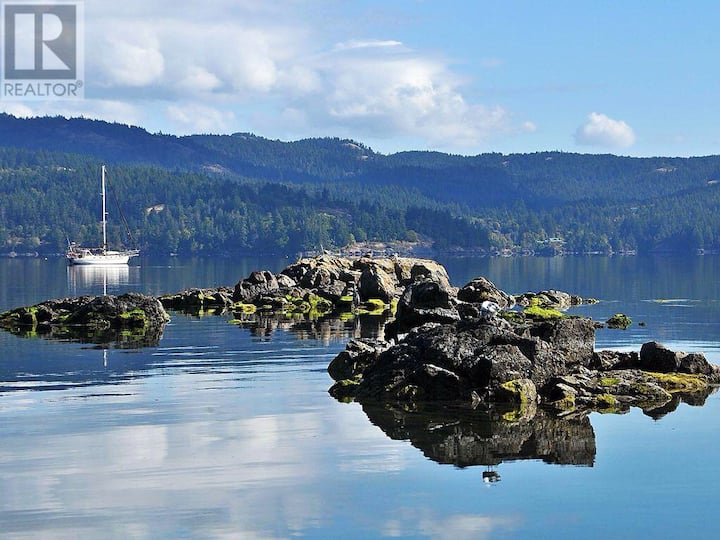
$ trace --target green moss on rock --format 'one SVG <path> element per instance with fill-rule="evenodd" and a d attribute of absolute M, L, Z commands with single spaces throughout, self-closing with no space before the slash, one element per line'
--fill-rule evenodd
<path fill-rule="evenodd" d="M 626 315 L 621 313 L 616 313 L 606 321 L 607 328 L 620 329 L 626 330 L 632 323 L 632 319 Z"/>
<path fill-rule="evenodd" d="M 545 308 L 535 305 L 531 305 L 523 310 L 523 312 L 526 316 L 536 320 L 548 320 L 557 319 L 565 317 L 563 313 L 558 310 L 549 308 Z"/>
<path fill-rule="evenodd" d="M 654 379 L 660 387 L 671 393 L 676 392 L 699 392 L 707 389 L 709 385 L 708 379 L 703 375 L 679 373 L 662 373 L 648 372 L 648 375 Z"/>

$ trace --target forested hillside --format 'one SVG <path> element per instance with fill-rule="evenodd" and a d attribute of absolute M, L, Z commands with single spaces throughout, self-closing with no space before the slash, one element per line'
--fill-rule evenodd
<path fill-rule="evenodd" d="M 390 155 L 377 154 L 359 142 L 334 138 L 281 142 L 249 134 L 176 136 L 149 133 L 139 128 L 82 119 L 46 118 L 20 119 L 0 114 L 0 252 L 61 252 L 68 238 L 88 245 L 99 242 L 99 164 L 107 162 L 111 192 L 109 208 L 111 244 L 128 243 L 114 201 L 116 197 L 139 247 L 147 252 L 216 253 L 251 252 L 293 253 L 302 250 L 343 246 L 353 241 L 427 239 L 438 249 L 527 250 L 546 253 L 632 250 L 636 251 L 718 249 L 720 245 L 720 156 L 689 158 L 635 158 L 550 152 L 504 155 L 495 153 L 466 157 L 433 152 L 406 152 Z"/>

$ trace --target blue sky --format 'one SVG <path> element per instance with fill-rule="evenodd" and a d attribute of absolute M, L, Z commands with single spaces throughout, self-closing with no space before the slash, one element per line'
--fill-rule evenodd
<path fill-rule="evenodd" d="M 19 115 L 56 114 L 97 118 L 142 126 L 150 131 L 179 134 L 248 132 L 285 140 L 321 136 L 353 137 L 384 153 L 415 149 L 430 149 L 470 155 L 494 151 L 506 153 L 551 150 L 645 156 L 683 156 L 719 154 L 720 75 L 718 67 L 720 3 L 708 1 L 685 2 L 651 1 L 479 1 L 473 2 L 421 0 L 376 1 L 302 0 L 127 1 L 85 0 L 85 99 L 78 101 L 15 101 L 0 103 L 0 109 Z"/>

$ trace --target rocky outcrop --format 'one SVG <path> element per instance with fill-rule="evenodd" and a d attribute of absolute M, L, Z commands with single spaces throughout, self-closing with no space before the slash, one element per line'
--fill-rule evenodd
<path fill-rule="evenodd" d="M 437 275 L 419 278 L 407 285 L 399 300 L 395 320 L 386 325 L 385 334 L 391 342 L 355 340 L 330 364 L 330 374 L 337 382 L 329 391 L 338 398 L 354 398 L 361 402 L 451 402 L 471 405 L 509 403 L 524 407 L 534 404 L 545 404 L 565 414 L 590 409 L 623 411 L 630 406 L 639 406 L 646 410 L 667 406 L 678 394 L 698 394 L 708 390 L 710 383 L 720 381 L 720 369 L 709 364 L 702 354 L 674 352 L 657 343 L 645 344 L 639 354 L 608 351 L 594 352 L 596 322 L 588 318 L 567 316 L 557 309 L 583 303 L 582 298 L 553 290 L 514 297 L 501 291 L 485 278 L 476 278 L 457 291 Z M 509 311 L 515 301 L 528 308 Z"/>
<path fill-rule="evenodd" d="M 528 292 L 514 297 L 516 303 L 520 306 L 525 307 L 536 306 L 550 309 L 565 310 L 571 307 L 587 303 L 596 303 L 597 299 L 589 298 L 585 299 L 580 296 L 561 291 L 551 289 L 538 292 Z"/>
<path fill-rule="evenodd" d="M 267 270 L 254 271 L 236 283 L 234 287 L 194 288 L 159 298 L 166 308 L 192 314 L 232 311 L 236 314 L 273 313 L 277 315 L 298 314 L 317 316 L 357 310 L 379 314 L 393 306 L 407 286 L 417 281 L 433 281 L 454 296 L 455 292 L 450 285 L 447 273 L 442 265 L 430 260 L 404 257 L 380 258 L 365 257 L 352 259 L 325 254 L 319 257 L 300 259 L 277 274 Z"/>
<path fill-rule="evenodd" d="M 161 337 L 164 326 L 170 319 L 159 300 L 153 297 L 135 293 L 127 293 L 119 296 L 109 295 L 51 300 L 33 306 L 14 309 L 0 314 L 0 327 L 22 336 L 32 336 L 36 335 L 61 339 L 74 339 L 96 343 L 116 343 L 120 346 L 143 346 L 156 345 Z"/>
<path fill-rule="evenodd" d="M 288 266 L 278 274 L 267 271 L 252 272 L 249 276 L 236 284 L 232 296 L 232 302 L 236 304 L 251 304 L 259 308 L 277 311 L 293 310 L 292 304 L 301 301 L 313 303 L 308 297 L 316 297 L 326 302 L 324 312 L 349 310 L 363 303 L 390 304 L 396 301 L 408 285 L 420 280 L 430 279 L 450 289 L 449 279 L 444 268 L 436 262 L 422 259 L 394 257 L 390 258 L 364 258 L 352 259 L 328 255 L 302 259 Z"/>
<path fill-rule="evenodd" d="M 362 373 L 357 389 L 357 399 L 403 400 L 482 401 L 488 402 L 500 399 L 505 395 L 501 385 L 518 380 L 528 380 L 535 389 L 543 388 L 550 379 L 567 373 L 581 366 L 587 366 L 593 361 L 594 326 L 590 319 L 567 319 L 520 329 L 501 319 L 459 321 L 446 324 L 431 323 L 415 328 L 400 342 L 377 355 L 376 361 L 369 363 Z"/>
<path fill-rule="evenodd" d="M 579 410 L 599 410 L 605 412 L 626 412 L 630 406 L 640 407 L 647 413 L 657 417 L 675 408 L 680 401 L 691 403 L 703 402 L 712 391 L 709 382 L 714 379 L 704 375 L 650 372 L 632 368 L 599 371 L 583 369 L 555 379 L 546 387 L 545 402 L 559 412 L 573 413 Z"/>
<path fill-rule="evenodd" d="M 159 299 L 164 307 L 168 309 L 190 313 L 196 313 L 215 310 L 223 310 L 233 305 L 233 300 L 232 298 L 233 290 L 227 287 L 219 287 L 217 288 L 193 288 L 173 294 L 161 296 Z"/>

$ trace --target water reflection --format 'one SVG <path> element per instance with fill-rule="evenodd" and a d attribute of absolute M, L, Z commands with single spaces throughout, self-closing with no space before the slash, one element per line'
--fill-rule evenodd
<path fill-rule="evenodd" d="M 24 334 L 21 332 L 15 334 L 21 337 L 40 337 L 86 344 L 93 344 L 101 348 L 137 349 L 145 347 L 156 347 L 160 344 L 164 331 L 164 325 L 147 325 L 149 326 L 126 328 L 102 328 L 80 327 L 50 327 L 48 333 L 38 333 L 30 332 Z"/>
<path fill-rule="evenodd" d="M 678 406 L 682 403 L 695 407 L 700 407 L 704 406 L 708 398 L 719 390 L 717 387 L 710 387 L 702 391 L 690 393 L 678 392 L 672 394 L 672 399 L 666 403 L 659 407 L 648 409 L 643 409 L 644 414 L 656 420 L 658 420 L 677 410 Z"/>
<path fill-rule="evenodd" d="M 180 357 L 182 365 L 210 371 L 217 369 L 246 372 L 251 371 L 265 372 L 272 366 L 294 362 L 306 363 L 305 354 L 325 354 L 323 349 L 331 344 L 338 346 L 350 337 L 372 337 L 384 323 L 377 316 L 361 316 L 348 320 L 330 317 L 320 319 L 247 316 L 230 324 L 227 316 L 211 317 L 186 316 L 173 311 L 170 326 L 174 330 L 166 343 L 162 338 L 168 327 L 147 327 L 116 329 L 96 329 L 84 327 L 50 326 L 9 329 L 9 333 L 25 339 L 40 338 L 61 343 L 50 345 L 52 354 L 23 356 L 20 349 L 0 366 L 0 393 L 22 389 L 47 390 L 125 382 L 152 375 L 158 368 L 169 369 L 177 367 Z M 116 355 L 103 367 L 91 353 L 79 353 L 77 343 L 99 350 L 125 349 L 128 354 Z M 308 342 L 302 349 L 275 357 L 276 347 L 288 347 L 299 341 Z M 177 348 L 177 335 L 192 335 L 188 345 Z M 323 361 L 323 372 L 336 352 Z M 22 349 L 33 350 L 28 342 Z M 321 348 L 313 347 L 312 341 L 317 341 Z M 259 348 L 260 342 L 271 346 Z"/>
<path fill-rule="evenodd" d="M 105 266 L 85 266 L 81 265 L 77 266 L 67 266 L 68 289 L 72 296 L 78 296 L 84 294 L 88 290 L 101 290 L 103 294 L 107 294 L 109 290 L 114 290 L 121 286 L 130 284 L 131 268 L 136 280 L 139 275 L 140 268 L 136 266 L 131 267 L 127 265 Z"/>
<path fill-rule="evenodd" d="M 527 460 L 541 460 L 550 464 L 593 466 L 596 453 L 595 433 L 587 416 L 576 418 L 560 418 L 539 408 L 515 421 L 512 411 L 492 410 L 471 410 L 433 404 L 423 404 L 409 411 L 396 404 L 365 403 L 362 407 L 371 422 L 382 430 L 392 439 L 408 441 L 430 459 L 441 464 L 451 464 L 458 467 L 479 466 L 494 467 L 506 461 Z M 497 473 L 489 469 L 483 476 L 492 482 L 498 478 Z"/>
<path fill-rule="evenodd" d="M 318 340 L 326 344 L 332 341 L 345 340 L 351 338 L 382 338 L 384 334 L 384 327 L 388 320 L 388 316 L 372 315 L 359 315 L 347 317 L 328 316 L 319 318 L 274 316 L 266 316 L 258 314 L 238 315 L 233 321 L 238 327 L 249 330 L 254 337 L 270 340 L 276 332 L 280 330 L 291 333 L 299 340 Z"/>

